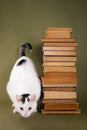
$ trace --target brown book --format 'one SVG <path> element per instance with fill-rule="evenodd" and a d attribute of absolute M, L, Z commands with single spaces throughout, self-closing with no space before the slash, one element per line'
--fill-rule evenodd
<path fill-rule="evenodd" d="M 44 91 L 44 99 L 76 99 L 77 97 L 77 96 L 76 92 L 66 91 L 68 92 L 64 91 Z"/>
<path fill-rule="evenodd" d="M 43 38 L 40 40 L 44 43 L 47 43 L 45 42 L 50 43 L 59 43 L 57 42 L 62 43 L 71 43 L 76 42 L 74 38 Z"/>
<path fill-rule="evenodd" d="M 76 72 L 76 67 L 49 67 L 45 66 L 44 68 L 44 72 Z"/>
<path fill-rule="evenodd" d="M 68 31 L 46 31 L 45 34 L 45 38 L 70 38 L 70 32 Z"/>
<path fill-rule="evenodd" d="M 49 73 L 51 72 L 45 72 L 43 77 L 41 77 L 42 81 L 42 85 L 43 84 L 51 83 L 49 84 L 53 83 L 57 84 L 55 83 L 77 83 L 76 74 L 75 72 L 69 73 L 65 72 L 67 73 L 55 73 L 57 72 L 53 73 L 55 72 Z"/>
<path fill-rule="evenodd" d="M 67 114 L 80 114 L 81 113 L 79 109 L 78 110 L 74 111 L 76 110 L 72 111 L 68 110 L 70 111 L 58 111 L 58 110 L 56 111 L 52 111 L 42 110 L 42 114 L 54 114 L 52 115 L 57 114 L 64 114 L 62 115 Z"/>
<path fill-rule="evenodd" d="M 46 56 L 76 56 L 76 51 L 45 51 L 42 53 Z"/>
<path fill-rule="evenodd" d="M 61 100 L 57 99 L 53 100 L 55 99 L 43 99 L 42 102 L 42 104 L 45 104 L 56 103 L 54 104 L 59 103 L 69 103 L 67 104 L 71 103 L 75 103 L 78 102 L 74 99 L 59 99 Z"/>
<path fill-rule="evenodd" d="M 44 88 L 46 88 L 44 87 L 49 88 L 47 87 L 52 88 L 50 87 L 55 88 L 60 87 L 58 88 L 63 87 L 70 87 L 68 88 L 72 87 L 70 88 L 74 87 L 77 87 L 77 83 L 75 82 L 66 82 L 68 83 L 64 82 L 60 82 L 56 83 L 57 82 L 49 83 L 51 82 L 46 83 L 42 82 L 43 89 Z"/>
<path fill-rule="evenodd" d="M 61 102 L 59 103 L 55 102 L 57 103 L 52 102 L 50 103 L 44 103 L 44 110 L 50 110 L 48 111 L 52 110 L 50 111 L 55 110 L 53 111 L 58 110 L 64 110 L 62 111 L 66 110 L 64 111 L 73 110 L 78 110 L 79 108 L 79 103 L 75 102 L 74 103 L 70 102 Z"/>
<path fill-rule="evenodd" d="M 75 66 L 76 62 L 43 62 L 43 66 L 45 67 L 46 66 L 50 67 L 52 66 L 56 67 L 59 66 L 63 67 L 61 66 Z"/>
<path fill-rule="evenodd" d="M 44 87 L 43 85 L 43 91 L 76 91 L 76 87 Z"/>
<path fill-rule="evenodd" d="M 49 27 L 48 26 L 47 31 L 65 31 L 72 32 L 72 28 L 61 28 L 53 27 Z"/>
<path fill-rule="evenodd" d="M 55 47 L 53 46 L 58 47 L 77 47 L 78 45 L 78 44 L 74 42 L 72 43 L 64 43 L 54 42 L 56 43 L 52 42 L 54 43 L 49 42 L 45 42 L 44 45 L 45 46 L 49 47 L 47 46 L 51 47 Z"/>
<path fill-rule="evenodd" d="M 56 46 L 52 47 L 48 46 L 43 46 L 43 51 L 53 51 L 51 50 L 56 51 L 61 51 L 59 50 L 66 51 L 64 50 L 71 51 L 75 51 L 76 49 L 76 47 L 54 47 Z"/>
<path fill-rule="evenodd" d="M 59 56 L 43 56 L 43 61 L 49 61 L 47 62 L 53 61 L 51 62 L 55 62 L 59 61 L 57 62 L 61 61 L 59 62 L 63 61 L 67 61 L 72 62 L 72 61 L 76 62 L 77 61 L 77 57 L 76 56 L 70 57 L 65 57 L 61 56 L 63 57 Z"/>

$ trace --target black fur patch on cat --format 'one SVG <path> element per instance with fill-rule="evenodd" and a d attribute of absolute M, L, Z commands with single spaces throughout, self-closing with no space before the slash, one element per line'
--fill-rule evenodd
<path fill-rule="evenodd" d="M 21 101 L 23 102 L 21 103 L 25 103 L 25 99 L 27 98 L 28 103 L 30 101 L 29 96 L 31 94 L 25 94 L 21 95 L 22 97 Z"/>
<path fill-rule="evenodd" d="M 20 62 L 16 65 L 19 66 L 26 62 L 26 61 L 27 60 L 23 59 L 20 61 L 18 61 Z"/>

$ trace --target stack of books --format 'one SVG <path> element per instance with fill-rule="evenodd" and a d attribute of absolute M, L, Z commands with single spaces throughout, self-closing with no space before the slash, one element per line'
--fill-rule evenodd
<path fill-rule="evenodd" d="M 45 33 L 45 37 L 41 39 L 41 40 L 43 44 L 43 74 L 41 78 L 42 84 L 43 94 L 43 98 L 42 102 L 43 106 L 42 113 L 45 114 L 79 114 L 80 112 L 79 108 L 79 104 L 77 101 L 77 90 L 76 92 L 77 85 L 76 66 L 77 57 L 76 56 L 76 47 L 79 45 L 75 42 L 77 41 L 73 38 L 71 38 L 70 33 L 72 32 L 72 28 L 48 28 L 46 32 Z"/>

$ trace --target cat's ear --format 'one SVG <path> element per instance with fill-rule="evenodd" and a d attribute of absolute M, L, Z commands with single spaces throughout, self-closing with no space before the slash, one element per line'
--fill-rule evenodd
<path fill-rule="evenodd" d="M 36 95 L 34 94 L 29 96 L 30 101 L 35 101 L 36 99 Z"/>
<path fill-rule="evenodd" d="M 17 102 L 21 101 L 22 97 L 23 96 L 17 95 L 16 94 L 16 98 Z"/>

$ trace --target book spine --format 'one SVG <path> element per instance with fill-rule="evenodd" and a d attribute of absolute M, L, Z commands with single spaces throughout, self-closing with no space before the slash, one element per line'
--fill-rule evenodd
<path fill-rule="evenodd" d="M 45 91 L 76 91 L 76 87 L 44 87 L 44 85 L 42 90 Z"/>
<path fill-rule="evenodd" d="M 44 99 L 76 99 L 76 95 L 77 97 L 76 92 L 69 92 L 55 91 L 44 91 Z"/>
<path fill-rule="evenodd" d="M 69 82 L 65 83 L 67 82 L 62 83 L 64 82 L 60 83 L 59 82 L 57 83 L 46 83 L 42 82 L 43 86 L 43 88 L 47 87 L 46 88 L 50 87 L 48 88 L 55 87 L 53 88 L 64 87 L 62 88 L 67 87 L 71 88 L 69 87 L 73 88 L 71 87 L 77 87 L 77 83 L 75 82 L 71 83 Z"/>
<path fill-rule="evenodd" d="M 42 44 L 47 47 L 47 46 L 51 47 L 55 47 L 53 46 L 58 47 L 77 47 L 79 45 L 76 43 L 72 43 L 68 42 L 70 43 L 66 43 L 54 42 L 56 43 L 52 42 L 54 43 L 49 42 L 46 42 Z"/>
<path fill-rule="evenodd" d="M 56 83 L 77 83 L 77 82 L 76 78 L 72 77 L 65 77 L 61 78 L 61 76 L 58 80 L 58 78 L 52 78 L 54 79 L 50 78 L 43 78 L 42 76 L 42 83 L 44 84 L 51 83 L 49 84 L 53 83 L 51 84 Z"/>
<path fill-rule="evenodd" d="M 76 73 L 75 72 L 69 73 L 68 72 L 64 73 L 58 72 L 59 73 L 54 72 L 50 73 L 52 72 L 45 72 L 43 75 L 44 77 L 49 78 L 55 78 L 53 77 L 60 79 L 58 78 L 71 77 L 73 78 L 74 76 L 76 79 Z"/>
<path fill-rule="evenodd" d="M 47 61 L 51 62 L 50 61 L 56 62 L 59 61 L 57 62 L 61 61 L 59 62 L 64 61 L 69 61 L 70 62 L 75 61 L 76 62 L 77 61 L 77 57 L 73 56 L 75 57 L 63 57 L 62 55 L 62 59 L 59 55 L 58 57 L 56 56 L 43 56 L 43 62 Z"/>
<path fill-rule="evenodd" d="M 54 114 L 52 115 L 57 114 L 66 114 L 64 115 L 69 114 L 80 114 L 80 110 L 78 109 L 76 112 L 75 110 L 73 111 L 68 110 L 70 111 L 61 111 L 55 110 L 57 111 L 52 111 L 42 110 L 42 114 Z"/>
<path fill-rule="evenodd" d="M 76 51 L 44 51 L 43 53 L 46 57 L 46 55 L 49 56 L 76 56 Z"/>
<path fill-rule="evenodd" d="M 44 68 L 44 72 L 76 72 L 76 67 L 49 67 L 45 66 Z"/>
<path fill-rule="evenodd" d="M 76 42 L 75 39 L 71 38 L 43 38 L 41 39 L 42 43 L 47 43 L 45 42 L 52 43 L 59 43 L 57 42 L 64 43 L 71 43 Z"/>
<path fill-rule="evenodd" d="M 68 50 L 69 52 L 69 50 L 73 51 L 76 50 L 76 47 L 55 47 L 43 46 L 43 51 L 48 51 L 46 50 L 50 51 L 55 50 L 55 51 L 62 50 Z"/>
<path fill-rule="evenodd" d="M 48 67 L 53 66 L 53 67 L 62 66 L 60 67 L 67 66 L 65 67 L 70 66 L 75 66 L 76 63 L 74 62 L 44 62 L 43 64 L 44 68 L 46 66 L 50 66 Z"/>
<path fill-rule="evenodd" d="M 73 103 L 71 104 L 76 103 L 76 100 L 74 99 L 67 99 L 69 100 L 65 99 L 54 99 L 56 100 L 52 99 L 48 100 L 50 99 L 43 99 L 42 102 L 44 104 L 49 103 L 47 104 L 51 103 L 55 103 L 53 104 L 60 103 L 67 103 L 65 104 L 69 103 L 67 104 Z"/>
<path fill-rule="evenodd" d="M 45 34 L 45 38 L 70 38 L 70 32 L 66 31 L 47 31 Z"/>
<path fill-rule="evenodd" d="M 47 31 L 65 31 L 72 32 L 72 28 L 61 28 L 53 27 L 49 27 L 48 26 Z"/>
<path fill-rule="evenodd" d="M 44 105 L 44 110 L 55 110 L 53 111 L 58 110 L 64 110 L 62 111 L 67 110 L 71 110 L 69 111 L 74 110 L 78 110 L 79 106 L 79 103 L 47 103 L 45 104 Z"/>

